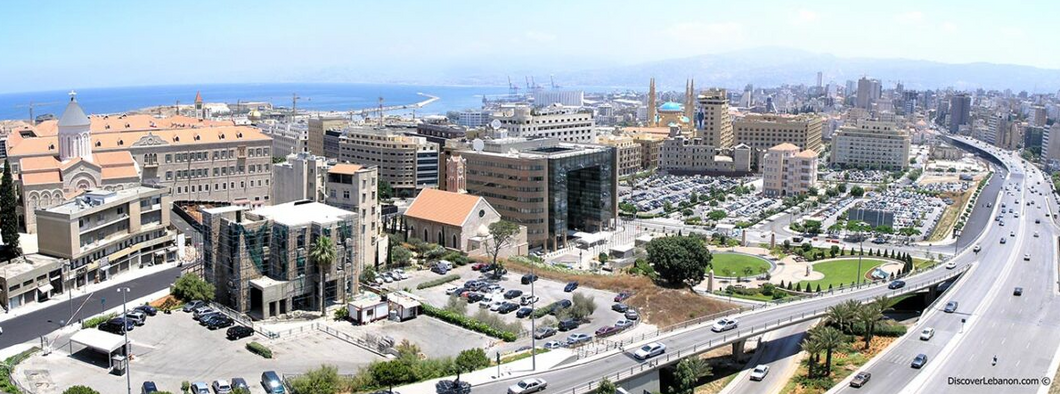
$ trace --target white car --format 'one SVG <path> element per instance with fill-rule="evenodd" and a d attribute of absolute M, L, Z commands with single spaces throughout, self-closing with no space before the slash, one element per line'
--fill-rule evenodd
<path fill-rule="evenodd" d="M 558 349 L 563 347 L 563 343 L 553 340 L 554 341 L 549 341 L 544 344 L 544 348 L 547 349 L 551 350 Z"/>
<path fill-rule="evenodd" d="M 485 295 L 479 302 L 480 309 L 481 308 L 489 308 L 492 302 L 492 297 L 488 296 L 490 295 Z"/>
<path fill-rule="evenodd" d="M 919 339 L 920 337 L 920 340 L 926 341 L 930 340 L 933 336 L 935 332 L 935 328 L 924 328 L 921 333 Z"/>
<path fill-rule="evenodd" d="M 956 268 L 956 263 L 951 261 L 952 262 L 948 262 L 945 266 L 946 269 L 952 269 Z"/>
<path fill-rule="evenodd" d="M 519 394 L 532 393 L 542 391 L 547 387 L 547 383 L 545 380 L 538 378 L 526 378 L 510 386 L 507 391 L 508 394 Z"/>
<path fill-rule="evenodd" d="M 446 295 L 452 295 L 460 288 L 456 286 L 451 286 L 447 288 L 445 292 Z"/>
<path fill-rule="evenodd" d="M 755 381 L 762 381 L 768 373 L 771 368 L 767 365 L 757 365 L 750 374 L 750 380 Z"/>
<path fill-rule="evenodd" d="M 1038 232 L 1034 232 L 1033 236 L 1036 238 L 1039 237 L 1039 233 Z"/>
<path fill-rule="evenodd" d="M 214 390 L 216 394 L 227 394 L 232 392 L 231 386 L 227 380 L 221 379 L 219 380 L 215 380 L 212 385 Z"/>
<path fill-rule="evenodd" d="M 640 348 L 634 352 L 634 357 L 641 360 L 645 360 L 655 356 L 665 353 L 666 346 L 663 344 L 658 342 L 654 342 L 645 345 Z"/>
<path fill-rule="evenodd" d="M 712 331 L 717 332 L 727 331 L 733 329 L 737 328 L 738 322 L 736 319 L 724 318 L 714 323 L 712 327 Z"/>
<path fill-rule="evenodd" d="M 1025 253 L 1023 258 L 1025 261 L 1029 261 L 1030 260 L 1030 256 L 1029 253 Z"/>
<path fill-rule="evenodd" d="M 504 304 L 504 302 L 500 301 L 496 301 L 492 303 L 491 303 L 489 307 L 490 312 L 491 311 L 498 311 Z"/>

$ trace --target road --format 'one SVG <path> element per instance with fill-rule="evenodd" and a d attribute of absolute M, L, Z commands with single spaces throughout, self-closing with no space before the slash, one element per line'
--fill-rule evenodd
<path fill-rule="evenodd" d="M 815 321 L 808 321 L 767 333 L 763 337 L 763 342 L 759 344 L 754 356 L 748 364 L 746 369 L 737 375 L 734 379 L 720 394 L 769 394 L 778 393 L 790 379 L 797 369 L 798 365 L 796 356 L 801 350 L 800 344 L 806 331 L 813 325 Z M 771 369 L 762 381 L 750 381 L 750 371 L 758 365 L 767 364 Z"/>
<path fill-rule="evenodd" d="M 106 309 L 121 305 L 122 295 L 115 290 L 119 287 L 128 287 L 132 290 L 127 296 L 130 300 L 142 297 L 167 288 L 173 283 L 180 273 L 180 268 L 175 267 L 125 282 L 116 282 L 112 285 L 92 293 L 75 297 L 70 301 L 60 303 L 4 321 L 0 324 L 3 328 L 3 333 L 0 337 L 0 349 L 32 340 L 53 332 L 60 327 L 59 322 L 70 319 L 71 311 L 81 309 L 73 315 L 74 322 L 90 317 Z M 55 296 L 65 299 L 66 294 Z"/>
<path fill-rule="evenodd" d="M 1016 384 L 991 385 L 959 384 L 962 379 L 988 378 L 1021 379 L 1052 378 L 1054 369 L 1051 365 L 1060 342 L 1060 336 L 1055 335 L 1060 325 L 1060 306 L 1057 302 L 1056 282 L 1057 240 L 1060 230 L 1051 216 L 1059 209 L 1047 186 L 1036 169 L 1027 174 L 1015 167 L 1007 184 L 1034 185 L 1047 196 L 1031 195 L 1027 186 L 1013 196 L 1004 195 L 1001 200 L 1022 214 L 1018 220 L 1010 213 L 1005 215 L 1007 227 L 992 225 L 982 244 L 983 250 L 978 257 L 980 263 L 975 272 L 962 279 L 943 299 L 960 302 L 957 313 L 949 314 L 938 311 L 943 302 L 936 303 L 934 311 L 927 311 L 913 331 L 862 369 L 873 374 L 870 384 L 860 390 L 838 385 L 832 392 L 894 393 L 899 387 L 896 383 L 907 384 L 902 392 L 1034 393 L 1047 386 L 1038 381 L 1027 381 Z M 928 363 L 921 371 L 909 367 L 912 358 L 921 353 L 928 355 Z M 920 341 L 918 333 L 925 327 L 933 327 L 937 334 L 928 341 Z M 1013 296 L 1014 287 L 1023 287 L 1023 296 Z M 1000 244 L 999 238 L 1008 238 L 1007 244 Z M 1027 206 L 1027 199 L 1033 200 L 1035 205 Z M 1030 261 L 1024 261 L 1024 253 L 1030 255 Z M 998 359 L 997 366 L 991 361 L 995 355 Z M 995 204 L 994 210 L 1000 210 L 1000 204 Z"/>

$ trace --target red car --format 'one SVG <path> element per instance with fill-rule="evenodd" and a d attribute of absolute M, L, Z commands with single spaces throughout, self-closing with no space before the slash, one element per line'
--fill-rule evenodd
<path fill-rule="evenodd" d="M 621 331 L 621 329 L 617 327 L 613 326 L 604 326 L 595 331 L 595 337 L 604 337 L 608 336 L 613 335 Z"/>
<path fill-rule="evenodd" d="M 488 265 L 487 263 L 477 263 L 471 266 L 473 271 L 478 271 L 480 270 Z"/>
<path fill-rule="evenodd" d="M 632 296 L 632 292 L 627 290 L 621 292 L 617 295 L 614 298 L 614 302 L 621 302 L 631 297 Z"/>

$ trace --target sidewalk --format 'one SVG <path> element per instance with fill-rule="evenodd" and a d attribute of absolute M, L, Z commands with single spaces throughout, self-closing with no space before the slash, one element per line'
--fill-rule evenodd
<path fill-rule="evenodd" d="M 498 377 L 498 367 L 494 366 L 484 369 L 460 375 L 460 380 L 471 383 L 472 387 L 502 379 L 524 376 L 537 372 L 550 370 L 575 357 L 569 349 L 561 348 L 537 355 L 537 367 L 536 371 L 531 368 L 532 361 L 530 357 L 500 365 L 500 373 Z M 455 375 L 440 379 L 435 379 L 395 388 L 395 392 L 399 392 L 407 394 L 432 394 L 436 392 L 435 385 L 438 381 L 445 379 L 455 379 Z"/>
<path fill-rule="evenodd" d="M 113 279 L 103 282 L 90 284 L 77 289 L 54 295 L 47 301 L 33 303 L 15 308 L 9 312 L 0 315 L 0 323 L 49 307 L 66 302 L 71 298 L 93 293 L 101 289 L 118 284 L 124 283 L 168 269 L 176 266 L 176 262 L 161 264 L 138 269 L 118 275 Z"/>

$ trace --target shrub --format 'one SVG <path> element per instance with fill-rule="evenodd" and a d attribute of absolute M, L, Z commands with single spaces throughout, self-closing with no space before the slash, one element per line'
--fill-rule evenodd
<path fill-rule="evenodd" d="M 76 385 L 70 387 L 63 392 L 63 394 L 100 394 L 99 392 L 89 387 L 81 385 Z"/>
<path fill-rule="evenodd" d="M 172 294 L 183 301 L 201 300 L 208 301 L 213 300 L 215 293 L 215 286 L 196 275 L 191 273 L 188 273 L 181 276 L 173 285 Z"/>
<path fill-rule="evenodd" d="M 483 322 L 471 318 L 465 315 L 455 313 L 426 304 L 422 304 L 421 308 L 424 314 L 458 326 L 509 342 L 514 342 L 517 338 L 516 332 L 498 330 Z"/>
<path fill-rule="evenodd" d="M 290 387 L 292 392 L 302 394 L 324 394 L 337 393 L 342 387 L 343 383 L 341 378 L 338 374 L 336 366 L 322 365 L 320 368 L 308 371 L 303 375 L 290 380 Z"/>
<path fill-rule="evenodd" d="M 334 314 L 334 320 L 341 321 L 341 320 L 345 320 L 349 318 L 349 312 L 348 307 L 344 306 L 335 311 Z"/>
<path fill-rule="evenodd" d="M 460 274 L 450 274 L 425 282 L 421 283 L 415 288 L 420 289 L 424 289 L 440 285 L 460 279 Z"/>
<path fill-rule="evenodd" d="M 272 351 L 267 347 L 257 342 L 249 342 L 246 346 L 247 350 L 264 358 L 269 359 L 273 358 Z"/>
<path fill-rule="evenodd" d="M 0 364 L 0 392 L 16 394 L 21 394 L 20 390 L 16 385 L 11 382 L 12 369 L 18 364 L 31 356 L 40 349 L 37 347 L 32 348 L 8 358 L 1 363 Z"/>
<path fill-rule="evenodd" d="M 117 317 L 117 313 L 109 313 L 111 314 L 101 315 L 87 319 L 82 324 L 82 328 L 86 329 L 89 328 L 96 328 L 101 324 L 113 318 Z"/>

